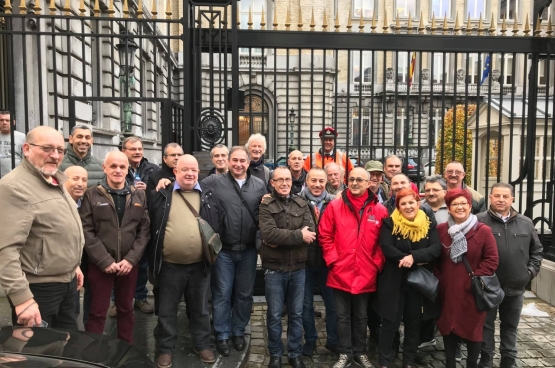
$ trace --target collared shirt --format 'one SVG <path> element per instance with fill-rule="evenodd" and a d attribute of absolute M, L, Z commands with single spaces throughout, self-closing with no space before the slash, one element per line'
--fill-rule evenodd
<path fill-rule="evenodd" d="M 76 203 L 78 210 L 81 206 L 81 204 L 82 200 L 83 199 L 79 198 Z"/>
<path fill-rule="evenodd" d="M 505 223 L 510 219 L 510 210 L 508 214 L 506 215 L 508 216 L 503 216 L 503 215 L 497 212 L 495 212 L 498 217 Z"/>
<path fill-rule="evenodd" d="M 447 222 L 449 214 L 447 204 L 446 206 L 445 202 L 436 210 L 433 209 L 426 201 L 427 200 L 422 200 L 422 204 L 426 204 L 434 212 L 434 216 L 437 223 L 438 224 L 444 223 Z"/>
<path fill-rule="evenodd" d="M 179 185 L 177 181 L 177 179 L 174 183 L 174 186 L 173 191 L 180 190 L 182 189 Z M 193 188 L 193 190 L 197 190 L 201 192 L 202 192 L 201 186 L 199 185 L 198 180 Z"/>

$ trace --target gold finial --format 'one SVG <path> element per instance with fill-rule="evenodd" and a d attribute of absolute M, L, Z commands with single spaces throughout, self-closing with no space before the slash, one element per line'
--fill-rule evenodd
<path fill-rule="evenodd" d="M 410 11 L 409 12 L 408 17 L 407 28 L 407 32 L 408 34 L 412 34 L 413 32 L 412 15 Z"/>
<path fill-rule="evenodd" d="M 514 22 L 513 27 L 513 31 L 512 29 L 513 36 L 518 36 L 519 31 L 518 26 L 517 14 L 515 14 Z"/>
<path fill-rule="evenodd" d="M 454 34 L 457 36 L 461 29 L 459 21 L 458 12 L 457 10 L 456 14 L 454 30 Z"/>
<path fill-rule="evenodd" d="M 547 33 L 548 37 L 552 37 L 553 29 L 551 18 L 551 16 L 550 14 L 548 21 L 546 33 Z"/>
<path fill-rule="evenodd" d="M 372 29 L 371 33 L 376 33 L 377 24 L 375 12 L 374 11 L 372 16 L 371 31 Z"/>
<path fill-rule="evenodd" d="M 492 13 L 490 23 L 489 34 L 491 35 L 495 35 L 496 28 L 495 23 L 495 19 L 493 11 Z"/>
<path fill-rule="evenodd" d="M 84 0 L 80 0 L 79 10 L 80 12 L 80 16 L 84 16 L 86 15 L 86 11 L 85 2 Z"/>
<path fill-rule="evenodd" d="M 157 19 L 157 13 L 158 15 L 157 8 L 157 0 L 152 0 L 152 12 L 151 10 L 152 17 L 153 19 Z M 112 2 L 114 1 L 112 0 L 111 0 Z"/>
<path fill-rule="evenodd" d="M 172 0 L 166 0 L 166 9 L 165 13 L 166 15 L 166 19 L 170 19 L 172 18 L 171 1 Z M 128 0 L 124 0 L 126 1 Z"/>
<path fill-rule="evenodd" d="M 93 9 L 93 13 L 95 17 L 99 17 L 101 12 L 99 4 L 99 0 L 95 0 L 95 1 Z"/>
<path fill-rule="evenodd" d="M 114 0 L 110 0 L 108 10 L 108 16 L 113 19 L 115 11 L 114 8 Z M 154 3 L 157 0 L 153 0 Z"/>
<path fill-rule="evenodd" d="M 22 0 L 21 0 L 19 8 L 20 14 L 27 14 L 26 1 Z"/>
<path fill-rule="evenodd" d="M 395 27 L 395 33 L 398 34 L 400 33 L 401 26 L 400 23 L 399 10 L 397 10 L 396 22 Z"/>
<path fill-rule="evenodd" d="M 272 23 L 273 27 L 273 30 L 277 30 L 278 28 L 278 22 L 277 13 L 275 5 L 274 6 L 274 14 L 273 25 Z"/>
<path fill-rule="evenodd" d="M 447 16 L 445 12 L 445 14 L 443 24 L 442 31 L 443 29 L 443 35 L 447 35 L 449 30 L 448 24 L 447 21 Z"/>
<path fill-rule="evenodd" d="M 431 33 L 433 36 L 436 32 L 437 28 L 435 16 L 434 12 L 432 12 L 432 20 L 431 29 Z"/>
<path fill-rule="evenodd" d="M 328 23 L 327 16 L 327 10 L 328 9 L 324 8 L 323 22 L 322 27 L 323 32 L 327 32 Z"/>
<path fill-rule="evenodd" d="M 247 23 L 248 27 L 248 30 L 252 30 L 253 28 L 253 19 L 252 8 L 252 4 L 249 8 L 248 19 Z"/>
<path fill-rule="evenodd" d="M 351 8 L 349 8 L 348 21 L 346 28 L 347 28 L 347 32 L 351 32 L 352 24 L 352 17 Z"/>
<path fill-rule="evenodd" d="M 36 15 L 40 15 L 42 10 L 42 9 L 40 5 L 40 0 L 36 0 L 36 2 L 33 8 L 34 11 Z"/>
<path fill-rule="evenodd" d="M 138 0 L 137 11 L 137 18 L 141 19 L 144 18 L 143 15 L 144 11 L 143 10 L 143 0 Z"/>
<path fill-rule="evenodd" d="M 50 3 L 49 9 L 50 11 L 50 15 L 55 15 L 57 10 L 55 3 L 55 0 L 51 0 Z M 9 0 L 5 3 L 8 4 Z"/>
<path fill-rule="evenodd" d="M 418 30 L 419 35 L 420 34 L 424 34 L 425 30 L 425 28 L 423 18 L 423 14 L 421 10 L 419 25 Z"/>
<path fill-rule="evenodd" d="M 483 25 L 482 14 L 480 13 L 479 21 L 478 26 L 478 34 L 480 37 L 483 33 L 484 29 L 483 30 Z"/>
<path fill-rule="evenodd" d="M 536 23 L 536 29 L 534 31 L 534 36 L 538 37 L 541 36 L 541 17 L 538 15 Z"/>
<path fill-rule="evenodd" d="M 335 27 L 335 32 L 339 32 L 340 29 L 339 16 L 337 11 L 336 15 L 334 29 Z"/>
<path fill-rule="evenodd" d="M 364 32 L 365 24 L 363 14 L 363 9 L 361 9 L 361 14 L 358 29 L 359 27 L 359 33 L 363 33 Z"/>
<path fill-rule="evenodd" d="M 524 32 L 523 30 L 524 36 L 529 36 L 529 34 L 531 30 L 529 20 L 529 16 L 527 13 L 524 28 Z"/>
<path fill-rule="evenodd" d="M 312 6 L 311 16 L 310 31 L 315 31 L 315 22 L 314 13 L 314 9 Z M 325 15 L 324 16 L 325 18 Z"/>
<path fill-rule="evenodd" d="M 387 34 L 388 32 L 389 27 L 387 17 L 387 11 L 388 10 L 384 9 L 384 20 L 382 28 L 384 34 Z"/>
<path fill-rule="evenodd" d="M 261 18 L 260 27 L 261 25 L 261 30 L 266 30 L 265 26 L 266 24 L 265 19 L 265 15 L 264 6 L 262 6 Z"/>
<path fill-rule="evenodd" d="M 500 32 L 502 36 L 505 36 L 505 34 L 507 31 L 506 19 L 506 15 L 504 14 L 503 16 L 501 30 Z"/>
<path fill-rule="evenodd" d="M 284 30 L 288 31 L 290 30 L 291 22 L 290 9 L 288 6 L 286 14 L 286 20 L 285 25 L 286 29 Z"/>
<path fill-rule="evenodd" d="M 300 2 L 299 4 L 298 22 L 297 27 L 298 25 L 298 31 L 302 31 L 303 29 L 302 11 L 302 8 Z"/>
<path fill-rule="evenodd" d="M 125 18 L 129 18 L 129 11 L 128 0 L 124 0 L 123 4 L 123 8 L 122 10 L 124 19 Z"/>
<path fill-rule="evenodd" d="M 66 0 L 64 7 L 63 6 L 64 15 L 68 16 L 72 15 L 71 14 L 70 0 Z"/>
<path fill-rule="evenodd" d="M 12 14 L 13 7 L 12 6 L 10 0 L 6 0 L 5 2 L 4 9 L 5 14 Z"/>
<path fill-rule="evenodd" d="M 470 35 L 472 30 L 470 17 L 470 13 L 468 13 L 466 29 L 466 34 L 469 35 Z"/>

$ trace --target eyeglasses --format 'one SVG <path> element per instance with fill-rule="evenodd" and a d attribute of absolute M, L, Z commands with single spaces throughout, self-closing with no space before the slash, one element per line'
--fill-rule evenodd
<path fill-rule="evenodd" d="M 465 174 L 465 172 L 464 171 L 454 170 L 448 170 L 444 172 L 449 175 L 453 175 L 453 174 L 457 176 L 462 175 L 460 174 Z"/>
<path fill-rule="evenodd" d="M 286 183 L 291 183 L 292 181 L 292 179 L 290 178 L 280 178 L 276 179 L 271 179 L 276 183 L 281 184 L 285 182 Z"/>
<path fill-rule="evenodd" d="M 166 154 L 165 157 L 171 157 L 175 158 L 176 157 L 180 157 L 184 155 L 181 153 L 174 153 L 172 154 Z"/>
<path fill-rule="evenodd" d="M 463 208 L 467 206 L 468 204 L 467 202 L 463 202 L 461 203 L 451 203 L 450 207 L 454 208 L 461 207 Z"/>
<path fill-rule="evenodd" d="M 368 181 L 368 179 L 364 179 L 359 177 L 357 178 L 350 177 L 348 180 L 349 183 L 354 183 L 356 181 L 357 184 L 362 184 L 363 182 Z"/>
<path fill-rule="evenodd" d="M 63 155 L 65 152 L 65 148 L 61 147 L 46 146 L 29 143 L 30 146 L 38 147 L 46 153 L 52 153 L 55 151 L 57 151 L 59 155 Z"/>

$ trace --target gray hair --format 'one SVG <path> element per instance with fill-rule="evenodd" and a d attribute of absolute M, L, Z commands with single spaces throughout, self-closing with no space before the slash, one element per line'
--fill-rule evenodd
<path fill-rule="evenodd" d="M 433 176 L 429 176 L 424 179 L 424 185 L 429 184 L 437 183 L 441 186 L 443 190 L 447 190 L 447 186 L 445 181 L 443 177 L 439 175 L 431 175 Z"/>
<path fill-rule="evenodd" d="M 514 197 L 514 187 L 510 184 L 502 182 L 497 183 L 493 184 L 490 190 L 490 194 L 492 194 L 495 187 L 496 188 L 505 188 L 510 190 L 512 196 Z"/>
<path fill-rule="evenodd" d="M 218 149 L 222 148 L 226 149 L 228 156 L 230 155 L 230 151 L 228 147 L 223 144 L 217 144 L 211 149 L 210 154 L 210 158 L 213 159 L 214 149 Z"/>
<path fill-rule="evenodd" d="M 267 147 L 266 139 L 265 136 L 259 133 L 255 133 L 250 136 L 248 140 L 245 144 L 245 146 L 248 150 L 252 141 L 261 141 L 262 143 L 264 152 L 266 151 Z"/>
<path fill-rule="evenodd" d="M 168 148 L 178 148 L 182 150 L 182 147 L 178 144 L 173 142 L 166 145 L 163 150 L 163 156 L 167 156 L 167 152 Z"/>
<path fill-rule="evenodd" d="M 143 145 L 142 139 L 140 137 L 134 136 L 130 136 L 132 137 L 125 138 L 122 143 L 122 149 L 126 149 L 126 145 L 129 143 L 141 142 L 141 145 Z"/>
<path fill-rule="evenodd" d="M 92 135 L 92 131 L 91 127 L 90 127 L 86 125 L 75 125 L 71 130 L 70 135 L 72 135 L 73 136 L 78 129 L 85 130 L 89 130 L 91 133 Z"/>
<path fill-rule="evenodd" d="M 402 161 L 397 155 L 393 154 L 392 154 L 390 155 L 389 155 L 385 158 L 384 163 L 385 164 L 387 164 L 387 161 L 392 158 L 395 158 L 402 162 Z"/>
<path fill-rule="evenodd" d="M 345 170 L 343 166 L 338 164 L 335 162 L 331 162 L 327 164 L 326 164 L 324 168 L 324 172 L 325 171 L 327 175 L 328 173 L 328 169 L 334 166 L 334 165 L 338 167 L 341 175 L 345 176 Z"/>
<path fill-rule="evenodd" d="M 229 153 L 229 157 L 231 157 L 233 153 L 240 150 L 246 153 L 248 161 L 250 161 L 250 155 L 247 148 L 244 146 L 234 146 L 230 149 Z"/>

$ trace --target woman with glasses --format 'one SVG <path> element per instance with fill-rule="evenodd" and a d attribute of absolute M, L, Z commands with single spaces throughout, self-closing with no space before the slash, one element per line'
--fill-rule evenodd
<path fill-rule="evenodd" d="M 478 222 L 476 216 L 471 213 L 472 205 L 472 197 L 469 191 L 462 189 L 452 189 L 447 192 L 445 200 L 449 213 L 448 222 L 437 226 L 438 231 L 442 245 L 441 256 L 437 266 L 439 282 L 439 296 L 442 310 L 441 315 L 437 322 L 438 329 L 443 337 L 446 357 L 446 368 L 452 368 L 456 367 L 455 353 L 457 345 L 461 339 L 466 343 L 467 349 L 466 367 L 471 368 L 477 367 L 482 339 L 482 333 L 486 312 L 477 310 L 473 294 L 471 292 L 471 280 L 463 262 L 463 257 L 465 257 L 476 276 L 492 276 L 498 265 L 498 256 L 496 243 L 490 227 Z"/>
<path fill-rule="evenodd" d="M 422 320 L 427 320 L 439 317 L 439 304 L 425 297 L 418 291 L 408 284 L 407 275 L 418 267 L 424 267 L 431 271 L 433 262 L 438 258 L 441 252 L 441 245 L 436 228 L 435 218 L 429 218 L 420 208 L 420 196 L 408 187 L 398 192 L 395 200 L 396 208 L 388 219 L 384 220 L 380 233 L 380 243 L 386 262 L 378 281 L 378 314 L 383 318 L 379 336 L 378 348 L 379 352 L 379 367 L 386 367 L 395 360 L 394 341 L 401 322 L 404 321 L 403 367 L 413 367 L 419 343 L 420 324 Z"/>

